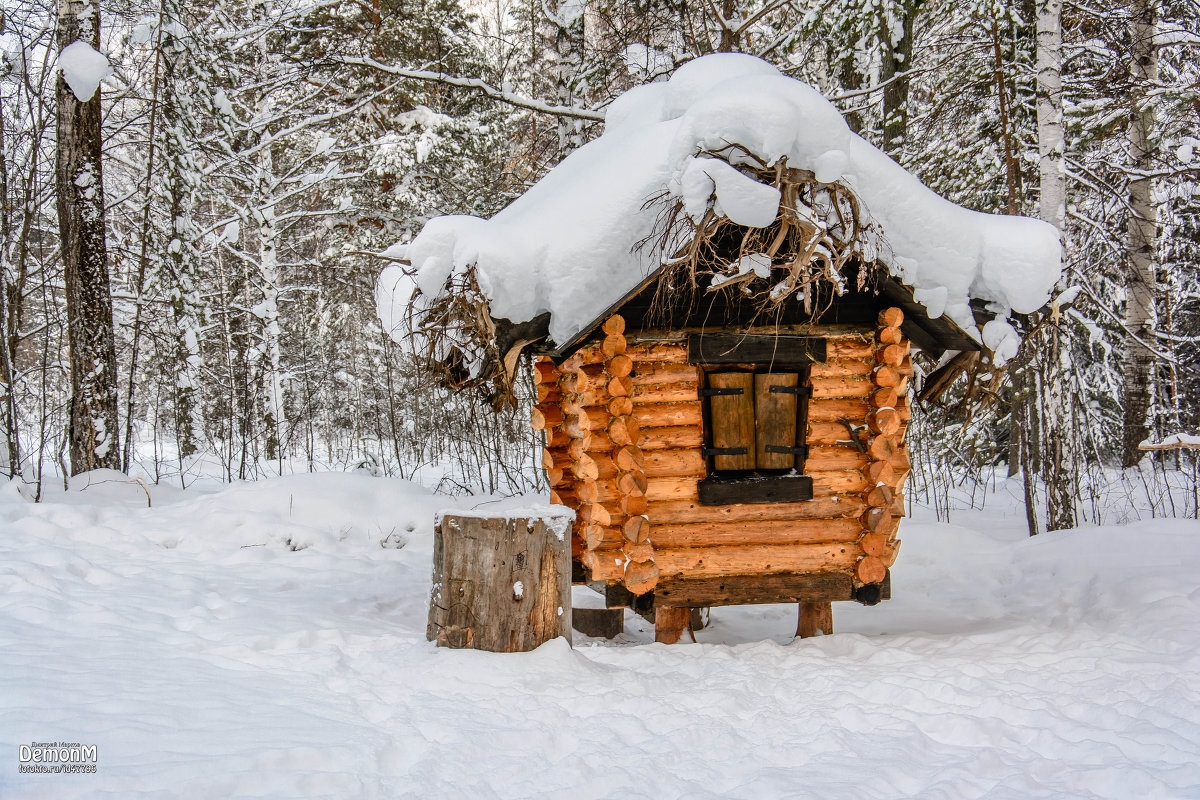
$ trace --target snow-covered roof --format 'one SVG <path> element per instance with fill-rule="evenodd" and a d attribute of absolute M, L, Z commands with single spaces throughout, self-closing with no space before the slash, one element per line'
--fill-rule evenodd
<path fill-rule="evenodd" d="M 661 248 L 641 246 L 654 234 L 663 208 L 651 201 L 664 198 L 679 202 L 694 219 L 710 207 L 737 224 L 769 226 L 779 213 L 780 192 L 736 168 L 755 161 L 811 171 L 823 184 L 836 182 L 849 189 L 882 237 L 875 258 L 897 279 L 911 288 L 932 319 L 943 315 L 999 353 L 1015 348 L 1015 335 L 1004 320 L 1009 312 L 1030 313 L 1045 305 L 1060 275 L 1061 246 L 1054 227 L 1034 219 L 977 213 L 948 202 L 848 128 L 838 111 L 812 87 L 787 77 L 765 61 L 743 54 L 714 54 L 687 63 L 667 81 L 639 86 L 623 94 L 608 107 L 604 134 L 570 155 L 521 197 L 489 220 L 464 215 L 432 218 L 411 244 L 390 248 L 388 255 L 408 259 L 415 277 L 418 311 L 471 270 L 493 318 L 522 323 L 549 311 L 549 336 L 561 346 L 664 264 Z M 394 266 L 381 275 L 378 297 L 381 318 L 394 332 L 412 300 L 412 282 Z M 986 301 L 996 317 L 984 332 L 978 329 L 969 304 L 972 299 Z"/>

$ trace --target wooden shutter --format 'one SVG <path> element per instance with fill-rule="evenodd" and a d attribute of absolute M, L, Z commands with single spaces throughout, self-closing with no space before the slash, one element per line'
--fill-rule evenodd
<path fill-rule="evenodd" d="M 772 389 L 795 389 L 799 383 L 799 375 L 795 373 L 754 374 L 754 398 L 756 425 L 755 435 L 756 447 L 755 460 L 758 469 L 792 469 L 796 462 L 796 439 L 798 395 L 793 391 L 772 391 Z"/>
<path fill-rule="evenodd" d="M 746 372 L 730 372 L 726 373 L 711 373 L 707 375 L 709 390 L 717 390 L 709 396 L 712 443 L 713 450 L 744 450 L 739 454 L 715 454 L 713 466 L 717 470 L 753 470 L 756 463 L 754 402 L 754 374 Z"/>

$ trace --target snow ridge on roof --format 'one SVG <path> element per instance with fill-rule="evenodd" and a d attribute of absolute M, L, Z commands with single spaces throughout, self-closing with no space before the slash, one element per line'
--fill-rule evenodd
<path fill-rule="evenodd" d="M 977 213 L 945 200 L 849 129 L 837 110 L 812 87 L 785 76 L 765 61 L 743 54 L 713 54 L 685 64 L 668 81 L 635 87 L 615 100 L 607 109 L 605 134 L 570 155 L 524 195 L 488 221 L 463 215 L 433 218 L 408 247 L 389 248 L 389 255 L 405 254 L 415 272 L 417 310 L 472 267 L 493 318 L 522 322 L 550 311 L 550 336 L 558 344 L 564 343 L 662 264 L 662 253 L 640 245 L 652 235 L 660 210 L 648 201 L 665 195 L 682 200 L 689 213 L 711 201 L 719 212 L 742 225 L 770 225 L 778 208 L 778 192 L 729 167 L 698 156 L 736 144 L 767 165 L 786 157 L 788 166 L 812 171 L 824 183 L 838 182 L 851 190 L 887 238 L 878 258 L 896 278 L 908 285 L 933 318 L 945 315 L 973 336 L 981 337 L 968 304 L 972 298 L 987 301 L 998 315 L 983 338 L 1001 359 L 1015 344 L 1015 334 L 1003 319 L 1011 312 L 1030 313 L 1046 304 L 1061 272 L 1061 247 L 1056 229 L 1035 219 Z M 377 296 L 383 321 L 400 320 L 412 299 L 410 281 L 399 279 L 398 268 L 388 268 L 381 277 Z"/>

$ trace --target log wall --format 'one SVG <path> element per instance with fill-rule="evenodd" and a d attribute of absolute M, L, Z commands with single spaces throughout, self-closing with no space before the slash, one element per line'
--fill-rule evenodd
<path fill-rule="evenodd" d="M 803 471 L 813 479 L 813 500 L 793 503 L 701 506 L 697 486 L 706 473 L 699 367 L 688 363 L 686 336 L 627 334 L 620 316 L 607 319 L 598 338 L 556 367 L 546 359 L 538 363 L 539 390 L 532 425 L 546 432 L 545 465 L 555 501 L 577 509 L 572 551 L 595 581 L 621 582 L 636 595 L 652 590 L 661 578 L 838 571 L 852 575 L 856 585 L 881 582 L 899 547 L 896 534 L 903 511 L 902 489 L 909 467 L 903 439 L 908 419 L 908 382 L 912 372 L 909 344 L 898 330 L 904 314 L 895 308 L 881 312 L 877 329 L 834 327 L 810 332 L 827 338 L 827 361 L 812 366 L 805 440 L 810 447 Z"/>

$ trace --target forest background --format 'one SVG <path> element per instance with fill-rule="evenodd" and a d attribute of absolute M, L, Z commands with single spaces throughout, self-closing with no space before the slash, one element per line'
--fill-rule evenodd
<path fill-rule="evenodd" d="M 1066 259 L 1060 302 L 1024 323 L 1025 343 L 1004 370 L 982 368 L 965 356 L 914 414 L 912 495 L 946 512 L 949 493 L 1021 473 L 1031 532 L 1100 520 L 1116 491 L 1150 514 L 1197 515 L 1197 450 L 1142 451 L 1140 444 L 1200 429 L 1200 4 L 1191 0 L 1119 0 L 1106 4 L 1053 0 L 463 0 L 3 0 L 0 33 L 0 390 L 4 472 L 37 485 L 101 466 L 184 484 L 205 470 L 231 481 L 296 470 L 367 468 L 381 475 L 431 475 L 450 491 L 522 491 L 540 488 L 540 443 L 528 424 L 528 399 L 502 411 L 436 385 L 417 354 L 382 330 L 373 290 L 388 246 L 412 238 L 433 215 L 492 215 L 603 128 L 604 107 L 621 91 L 665 77 L 687 60 L 715 51 L 752 53 L 818 88 L 840 108 L 850 126 L 948 199 L 978 211 L 1043 216 L 1061 227 Z M 61 51 L 78 40 L 106 56 L 108 77 L 88 98 L 60 77 Z"/>

